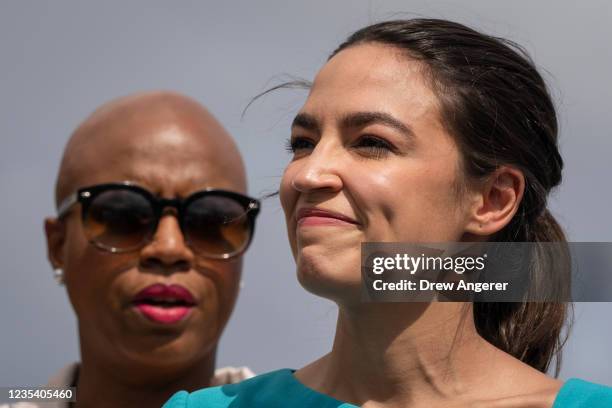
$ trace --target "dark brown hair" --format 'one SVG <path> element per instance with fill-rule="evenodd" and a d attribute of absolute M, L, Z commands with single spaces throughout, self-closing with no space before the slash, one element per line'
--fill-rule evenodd
<path fill-rule="evenodd" d="M 442 123 L 456 140 L 462 154 L 464 172 L 469 180 L 480 180 L 491 174 L 501 165 L 509 165 L 521 170 L 525 178 L 525 192 L 516 215 L 492 240 L 503 242 L 562 242 L 565 248 L 566 239 L 562 229 L 547 209 L 547 197 L 552 188 L 560 184 L 563 161 L 558 150 L 558 124 L 554 106 L 545 83 L 527 54 L 522 48 L 511 41 L 483 34 L 458 23 L 435 19 L 413 19 L 382 22 L 361 29 L 353 34 L 332 53 L 330 59 L 346 48 L 365 43 L 377 43 L 391 46 L 405 52 L 407 57 L 423 63 L 427 77 L 440 102 Z M 557 374 L 560 366 L 559 352 L 563 342 L 561 334 L 568 314 L 568 303 L 481 303 L 475 302 L 473 310 L 477 331 L 489 342 L 542 372 L 546 372 L 552 360 L 556 356 Z M 546 246 L 536 244 L 531 274 L 533 278 L 567 291 L 568 271 L 556 268 L 558 258 L 547 251 Z"/>

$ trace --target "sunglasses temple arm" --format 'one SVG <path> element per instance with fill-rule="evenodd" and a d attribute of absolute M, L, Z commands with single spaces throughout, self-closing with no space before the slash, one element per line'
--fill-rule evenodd
<path fill-rule="evenodd" d="M 64 199 L 60 204 L 57 209 L 57 217 L 59 218 L 63 217 L 72 206 L 77 203 L 78 199 L 78 193 L 73 193 Z"/>

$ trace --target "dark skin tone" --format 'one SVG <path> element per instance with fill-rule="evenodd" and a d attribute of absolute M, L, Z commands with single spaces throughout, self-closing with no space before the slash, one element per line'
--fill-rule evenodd
<path fill-rule="evenodd" d="M 216 345 L 232 311 L 238 291 L 242 262 L 241 257 L 225 260 L 211 260 L 198 255 L 185 242 L 176 217 L 171 213 L 162 216 L 153 240 L 139 250 L 118 254 L 103 251 L 90 244 L 83 233 L 80 217 L 81 206 L 76 204 L 64 219 L 48 218 L 45 222 L 49 259 L 53 267 L 63 269 L 67 292 L 77 316 L 82 361 L 77 383 L 78 395 L 77 407 L 140 406 L 159 407 L 175 392 L 181 389 L 193 390 L 209 386 L 214 372 Z M 167 92 L 154 92 L 117 99 L 99 108 L 75 130 L 65 150 L 56 187 L 56 201 L 60 202 L 78 188 L 108 182 L 132 181 L 164 198 L 185 197 L 196 191 L 210 187 L 245 193 L 246 185 L 243 163 L 234 142 L 214 117 L 195 101 L 181 95 Z M 179 324 L 163 327 L 153 324 L 134 311 L 130 303 L 134 294 L 155 283 L 178 284 L 188 289 L 196 299 L 197 304 L 188 317 Z"/>

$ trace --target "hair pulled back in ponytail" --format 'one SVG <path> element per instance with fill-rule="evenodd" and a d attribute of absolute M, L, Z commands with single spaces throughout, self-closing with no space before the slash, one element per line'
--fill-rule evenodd
<path fill-rule="evenodd" d="M 521 170 L 525 178 L 525 192 L 519 208 L 512 221 L 491 240 L 502 242 L 560 242 L 565 247 L 566 238 L 560 226 L 546 208 L 548 192 L 560 183 L 563 164 L 557 145 L 557 120 L 554 106 L 544 81 L 525 51 L 519 46 L 507 40 L 486 35 L 458 23 L 433 19 L 411 19 L 385 22 L 369 26 L 354 33 L 332 53 L 331 58 L 343 49 L 364 43 L 378 43 L 395 47 L 405 52 L 407 58 L 422 62 L 431 85 L 440 102 L 442 122 L 456 139 L 462 155 L 464 170 L 467 180 L 479 180 L 491 174 L 501 165 L 509 165 Z M 478 332 L 491 343 L 544 373 L 562 345 L 561 334 L 567 315 L 568 304 L 563 303 L 530 303 L 474 303 L 474 317 Z M 557 268 L 559 261 L 557 254 L 550 253 L 545 245 L 536 245 L 532 267 L 533 285 L 535 279 L 563 290 L 569 271 Z M 560 361 L 557 357 L 557 370 Z"/>

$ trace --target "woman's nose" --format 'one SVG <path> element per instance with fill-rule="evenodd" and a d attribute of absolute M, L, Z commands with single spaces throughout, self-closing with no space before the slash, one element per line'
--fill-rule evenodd
<path fill-rule="evenodd" d="M 177 270 L 189 270 L 192 266 L 194 255 L 190 248 L 188 247 L 180 227 L 177 217 L 172 214 L 166 214 L 161 217 L 153 238 L 141 251 L 141 262 L 143 266 L 161 269 L 165 271 L 170 272 Z"/>
<path fill-rule="evenodd" d="M 341 158 L 337 148 L 332 145 L 322 145 L 319 143 L 308 156 L 302 158 L 299 163 L 299 167 L 291 182 L 292 187 L 296 190 L 302 193 L 306 193 L 316 191 L 337 191 L 341 190 L 343 185 L 340 168 L 341 168 Z"/>

